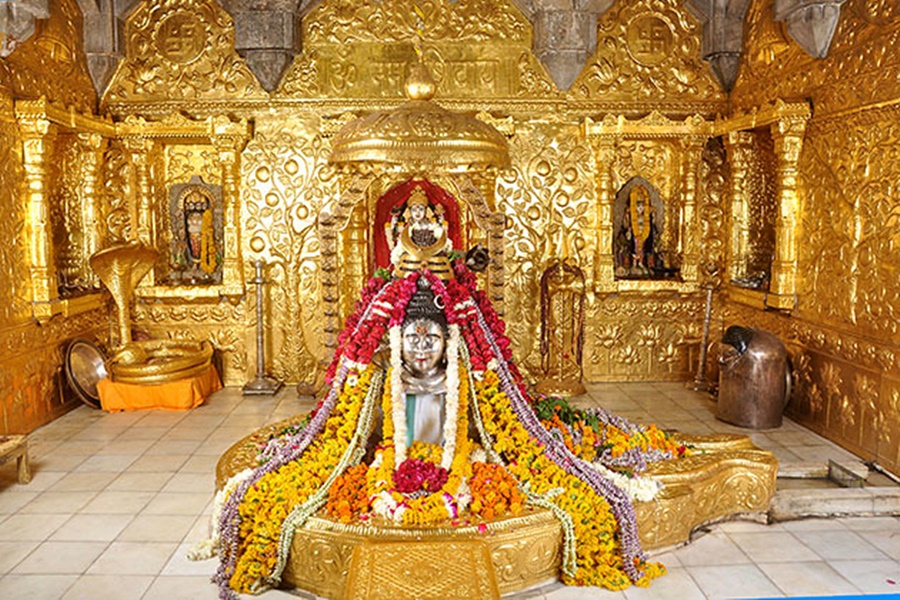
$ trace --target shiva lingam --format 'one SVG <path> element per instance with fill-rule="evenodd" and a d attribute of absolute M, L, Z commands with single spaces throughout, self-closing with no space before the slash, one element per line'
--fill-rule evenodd
<path fill-rule="evenodd" d="M 207 341 L 161 339 L 157 340 L 134 341 L 132 337 L 129 310 L 135 287 L 155 263 L 159 251 L 139 242 L 134 241 L 115 245 L 94 254 L 89 258 L 91 267 L 111 293 L 118 310 L 119 345 L 107 362 L 107 369 L 115 382 L 145 385 L 159 384 L 199 375 L 208 370 L 213 352 L 213 346 Z"/>

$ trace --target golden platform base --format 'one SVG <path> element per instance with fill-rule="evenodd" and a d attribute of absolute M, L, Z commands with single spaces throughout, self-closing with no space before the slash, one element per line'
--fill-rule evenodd
<path fill-rule="evenodd" d="M 586 393 L 586 388 L 580 380 L 559 380 L 552 378 L 547 378 L 538 382 L 535 387 L 535 391 L 548 396 L 565 398 L 578 396 Z"/>
<path fill-rule="evenodd" d="M 486 531 L 479 531 L 476 524 L 453 527 L 401 527 L 376 518 L 365 524 L 343 525 L 321 515 L 312 518 L 295 533 L 283 579 L 284 585 L 298 587 L 328 598 L 494 598 L 558 577 L 561 560 L 562 529 L 550 511 L 543 509 L 527 509 L 522 515 L 496 519 L 486 524 Z M 639 532 L 645 550 L 686 542 L 696 526 L 732 515 L 766 510 L 775 490 L 777 461 L 771 453 L 757 449 L 746 436 L 720 434 L 711 436 L 678 435 L 679 440 L 695 448 L 694 456 L 655 465 L 648 474 L 665 485 L 654 501 L 636 503 Z M 217 483 L 220 488 L 227 479 L 253 462 L 259 443 L 285 428 L 293 419 L 260 429 L 231 447 L 217 464 Z"/>

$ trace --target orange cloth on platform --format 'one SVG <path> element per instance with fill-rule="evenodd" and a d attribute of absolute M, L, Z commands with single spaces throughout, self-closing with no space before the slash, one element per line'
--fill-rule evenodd
<path fill-rule="evenodd" d="M 222 387 L 218 374 L 214 366 L 210 365 L 208 370 L 200 375 L 158 385 L 139 385 L 113 382 L 110 378 L 103 378 L 97 385 L 102 409 L 112 412 L 155 409 L 187 410 L 201 405 L 207 397 Z"/>

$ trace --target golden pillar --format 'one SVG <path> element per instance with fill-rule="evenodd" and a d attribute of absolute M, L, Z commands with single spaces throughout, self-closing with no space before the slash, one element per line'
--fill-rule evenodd
<path fill-rule="evenodd" d="M 682 139 L 681 172 L 683 186 L 682 195 L 681 228 L 682 233 L 677 250 L 682 253 L 682 259 L 681 274 L 684 281 L 699 282 L 699 234 L 702 223 L 695 217 L 697 201 L 698 171 L 702 158 L 702 154 L 706 137 L 692 137 Z"/>
<path fill-rule="evenodd" d="M 83 133 L 78 135 L 81 147 L 80 158 L 84 167 L 82 185 L 82 212 L 84 228 L 82 239 L 81 257 L 84 263 L 81 267 L 81 273 L 92 286 L 99 286 L 99 281 L 95 273 L 88 264 L 88 257 L 101 249 L 102 243 L 102 209 L 100 196 L 101 182 L 101 171 L 104 163 L 103 159 L 107 146 L 108 140 L 97 133 Z"/>
<path fill-rule="evenodd" d="M 349 221 L 345 229 L 341 233 L 341 241 L 342 255 L 340 300 L 342 314 L 346 316 L 352 314 L 354 305 L 362 288 L 369 276 L 369 250 L 368 237 L 369 223 L 367 202 L 360 202 L 351 211 Z"/>
<path fill-rule="evenodd" d="M 41 323 L 49 320 L 53 313 L 50 302 L 58 296 L 56 283 L 57 278 L 53 261 L 52 232 L 50 221 L 49 196 L 50 189 L 48 163 L 52 155 L 58 128 L 49 119 L 36 116 L 19 114 L 17 118 L 22 137 L 25 178 L 25 190 L 27 207 L 27 224 L 26 228 L 29 244 L 28 258 L 34 305 L 34 315 Z"/>
<path fill-rule="evenodd" d="M 806 126 L 806 117 L 786 117 L 771 125 L 775 152 L 777 159 L 777 177 L 778 211 L 775 224 L 775 247 L 776 253 L 772 268 L 770 289 L 766 301 L 769 307 L 792 310 L 796 305 L 796 286 L 798 266 L 798 252 L 796 231 L 799 212 L 799 201 L 796 188 L 799 158 Z"/>
<path fill-rule="evenodd" d="M 123 141 L 135 170 L 135 188 L 136 196 L 134 204 L 136 209 L 135 216 L 135 229 L 137 240 L 151 247 L 155 247 L 155 238 L 153 210 L 153 203 L 149 156 L 153 141 L 142 137 L 125 137 Z"/>
<path fill-rule="evenodd" d="M 725 137 L 726 149 L 731 170 L 731 209 L 728 216 L 731 234 L 726 270 L 728 281 L 743 277 L 746 273 L 750 231 L 749 215 L 747 209 L 749 202 L 748 178 L 750 161 L 753 148 L 753 134 L 749 131 L 737 131 L 728 133 Z"/>
<path fill-rule="evenodd" d="M 211 136 L 211 141 L 217 152 L 221 175 L 224 221 L 224 252 L 222 279 L 224 288 L 221 294 L 239 296 L 243 293 L 243 274 L 239 251 L 240 245 L 240 226 L 241 218 L 239 189 L 240 155 L 246 142 L 246 138 L 233 135 L 219 135 L 214 122 L 213 126 L 214 132 Z M 224 125 L 231 126 L 230 122 L 226 120 Z"/>
<path fill-rule="evenodd" d="M 595 143 L 597 166 L 597 179 L 598 197 L 596 215 L 596 245 L 594 265 L 594 275 L 595 285 L 599 284 L 605 287 L 613 286 L 615 279 L 615 268 L 613 250 L 613 238 L 614 234 L 613 213 L 615 197 L 611 172 L 614 156 L 616 143 L 613 137 L 602 136 L 595 139 Z"/>

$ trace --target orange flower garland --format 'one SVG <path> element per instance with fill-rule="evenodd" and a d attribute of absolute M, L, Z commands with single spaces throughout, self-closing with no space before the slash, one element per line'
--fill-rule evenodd
<path fill-rule="evenodd" d="M 519 488 L 519 484 L 511 474 L 501 465 L 476 462 L 471 465 L 473 473 L 469 485 L 473 499 L 469 509 L 471 513 L 488 520 L 507 513 L 517 515 L 521 513 L 526 499 Z"/>
<path fill-rule="evenodd" d="M 326 513 L 331 516 L 346 524 L 351 522 L 354 516 L 367 512 L 369 508 L 369 499 L 366 482 L 366 475 L 369 467 L 363 463 L 349 468 L 333 482 L 329 489 L 329 495 L 326 507 Z"/>

